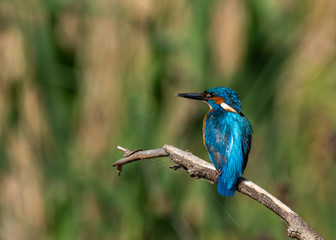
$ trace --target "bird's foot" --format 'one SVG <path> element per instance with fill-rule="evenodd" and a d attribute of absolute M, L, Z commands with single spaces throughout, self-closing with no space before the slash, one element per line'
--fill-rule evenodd
<path fill-rule="evenodd" d="M 218 175 L 221 176 L 222 172 L 221 174 L 221 168 L 217 170 L 216 170 Z"/>

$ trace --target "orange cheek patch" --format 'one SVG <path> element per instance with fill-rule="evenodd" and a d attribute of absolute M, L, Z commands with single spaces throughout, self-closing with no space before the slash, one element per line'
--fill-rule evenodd
<path fill-rule="evenodd" d="M 213 100 L 216 104 L 220 105 L 220 104 L 224 103 L 224 98 L 222 97 L 214 97 L 210 99 Z"/>

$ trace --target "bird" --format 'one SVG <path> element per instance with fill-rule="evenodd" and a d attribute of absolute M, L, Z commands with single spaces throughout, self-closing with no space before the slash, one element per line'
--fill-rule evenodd
<path fill-rule="evenodd" d="M 251 148 L 252 136 L 252 125 L 242 112 L 240 97 L 236 91 L 226 87 L 213 87 L 201 93 L 177 93 L 176 95 L 180 97 L 204 101 L 209 105 L 210 109 L 204 118 L 202 130 L 203 134 L 203 142 L 208 152 L 209 158 L 213 163 L 217 171 L 218 177 L 218 191 L 220 195 L 228 197 L 234 195 L 236 191 L 238 178 L 242 176 L 248 161 L 248 156 Z"/>

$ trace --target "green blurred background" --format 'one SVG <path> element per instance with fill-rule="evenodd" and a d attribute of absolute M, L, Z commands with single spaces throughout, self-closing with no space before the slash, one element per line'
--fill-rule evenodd
<path fill-rule="evenodd" d="M 173 93 L 201 91 L 214 86 L 226 86 L 237 90 L 241 95 L 244 113 L 252 123 L 254 130 L 252 150 L 244 176 L 269 191 L 294 209 L 326 240 L 336 236 L 336 48 L 336 0 L 284 1 L 253 0 L 249 1 L 174 0 L 168 1 L 142 0 L 61 1 L 51 0 L 1 0 L 0 5 L 0 239 L 249 239 L 262 240 L 287 238 L 285 223 L 276 215 L 251 199 L 239 193 L 232 198 L 220 198 L 215 184 L 193 179 L 181 171 L 173 171 L 168 168 L 171 164 L 168 159 L 156 159 L 128 164 L 119 178 L 111 164 L 123 156 L 116 148 L 117 144 L 132 149 L 160 148 L 166 143 L 191 151 L 204 159 L 208 159 L 201 135 L 202 118 L 208 110 L 207 105 L 177 98 Z"/>

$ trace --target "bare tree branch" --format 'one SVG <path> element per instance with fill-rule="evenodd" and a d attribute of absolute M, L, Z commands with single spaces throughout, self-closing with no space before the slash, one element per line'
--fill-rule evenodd
<path fill-rule="evenodd" d="M 142 150 L 132 151 L 118 146 L 118 149 L 124 152 L 124 157 L 113 164 L 118 170 L 118 174 L 120 174 L 123 165 L 135 161 L 145 159 L 161 157 L 169 157 L 171 161 L 177 164 L 171 168 L 175 170 L 182 169 L 186 171 L 191 177 L 204 179 L 214 183 L 218 181 L 218 177 L 217 172 L 213 165 L 199 158 L 188 151 L 184 151 L 173 146 L 165 144 L 163 148 L 143 151 Z M 308 223 L 303 220 L 300 216 L 278 199 L 254 183 L 241 177 L 238 181 L 237 191 L 238 191 L 252 198 L 268 208 L 278 215 L 286 222 L 288 235 L 289 237 L 301 240 L 322 239 L 317 233 L 312 230 Z"/>

